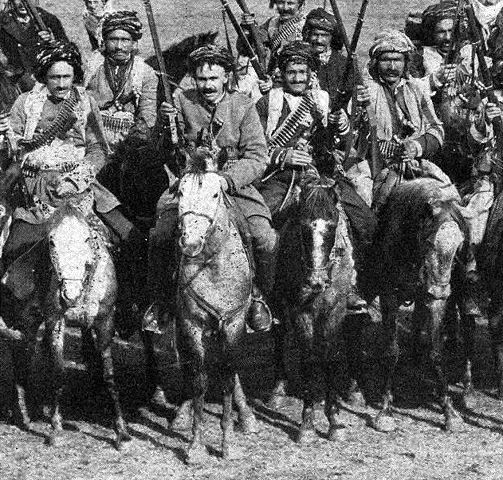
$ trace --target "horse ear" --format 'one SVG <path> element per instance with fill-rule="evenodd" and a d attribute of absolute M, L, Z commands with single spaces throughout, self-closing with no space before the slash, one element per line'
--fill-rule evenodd
<path fill-rule="evenodd" d="M 442 210 L 442 206 L 441 203 L 437 202 L 428 202 L 425 206 L 425 212 L 427 216 L 434 217 L 438 215 Z"/>

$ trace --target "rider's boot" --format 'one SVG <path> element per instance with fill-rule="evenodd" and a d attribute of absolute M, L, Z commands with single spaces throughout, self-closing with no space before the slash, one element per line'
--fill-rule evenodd
<path fill-rule="evenodd" d="M 463 309 L 465 314 L 476 317 L 483 316 L 478 304 L 477 300 L 481 286 L 481 282 L 479 274 L 477 270 L 477 264 L 474 251 L 475 246 L 471 244 L 468 248 L 465 269 L 465 289 L 463 301 Z"/>
<path fill-rule="evenodd" d="M 270 297 L 273 291 L 276 272 L 277 251 L 269 252 L 255 249 L 255 278 L 253 282 L 252 293 L 252 302 L 248 316 L 247 323 L 250 328 L 254 331 L 267 331 L 272 327 L 273 317 L 271 310 L 265 300 L 264 296 Z"/>

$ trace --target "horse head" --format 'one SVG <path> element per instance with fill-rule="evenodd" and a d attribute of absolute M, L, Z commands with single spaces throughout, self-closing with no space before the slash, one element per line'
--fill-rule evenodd
<path fill-rule="evenodd" d="M 51 261 L 60 283 L 61 299 L 69 306 L 74 306 L 82 294 L 85 283 L 89 276 L 89 272 L 95 261 L 95 255 L 92 244 L 92 232 L 82 213 L 68 203 L 57 209 L 52 218 L 48 236 L 49 240 L 49 250 Z"/>
<path fill-rule="evenodd" d="M 181 234 L 179 243 L 183 254 L 188 257 L 196 257 L 200 255 L 215 229 L 217 218 L 223 205 L 223 191 L 221 187 L 221 177 L 217 172 L 217 166 L 216 161 L 207 148 L 198 148 L 193 156 L 186 173 L 181 179 L 178 191 L 179 203 L 179 218 Z"/>
<path fill-rule="evenodd" d="M 301 259 L 302 267 L 305 276 L 303 286 L 303 290 L 315 293 L 319 293 L 325 290 L 331 281 L 330 276 L 331 263 L 330 256 L 334 246 L 339 214 L 337 207 L 338 197 L 334 187 L 335 183 L 331 178 L 308 174 L 301 183 L 301 191 L 297 210 L 296 219 L 300 234 Z"/>

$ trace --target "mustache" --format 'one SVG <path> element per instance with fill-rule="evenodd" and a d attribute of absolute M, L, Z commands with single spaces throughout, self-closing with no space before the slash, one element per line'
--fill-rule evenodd
<path fill-rule="evenodd" d="M 397 70 L 387 70 L 383 73 L 385 73 L 385 75 L 393 75 L 397 76 L 401 74 L 401 72 Z"/>
<path fill-rule="evenodd" d="M 203 94 L 216 93 L 217 91 L 217 89 L 211 88 L 205 88 L 201 90 Z"/>

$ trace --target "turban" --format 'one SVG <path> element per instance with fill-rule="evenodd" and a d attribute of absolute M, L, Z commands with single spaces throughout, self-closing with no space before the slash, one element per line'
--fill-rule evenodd
<path fill-rule="evenodd" d="M 102 29 L 102 35 L 105 40 L 108 34 L 116 30 L 123 30 L 129 33 L 134 41 L 139 40 L 142 36 L 142 24 L 135 11 L 116 11 L 108 14 L 104 17 Z"/>
<path fill-rule="evenodd" d="M 333 33 L 337 30 L 337 23 L 334 16 L 325 11 L 323 8 L 317 8 L 309 12 L 309 13 L 306 17 L 304 28 L 303 30 L 306 31 L 309 29 L 318 29 Z"/>
<path fill-rule="evenodd" d="M 83 79 L 82 60 L 80 52 L 76 44 L 72 42 L 56 41 L 52 41 L 41 46 L 37 52 L 36 59 L 35 77 L 39 82 L 44 83 L 46 75 L 51 66 L 58 62 L 65 62 L 72 66 L 74 70 L 75 80 L 76 83 L 81 83 Z"/>
<path fill-rule="evenodd" d="M 457 2 L 453 0 L 446 0 L 440 3 L 432 5 L 426 8 L 422 14 L 422 25 L 425 30 L 429 29 L 433 30 L 435 24 L 442 20 L 447 19 L 453 19 L 456 17 L 457 7 Z"/>
<path fill-rule="evenodd" d="M 234 64 L 234 59 L 233 57 L 227 48 L 212 44 L 208 44 L 197 49 L 190 53 L 188 60 L 189 70 L 193 74 L 197 68 L 205 64 L 222 66 L 226 72 L 230 72 L 233 68 Z"/>
<path fill-rule="evenodd" d="M 312 71 L 318 71 L 320 65 L 318 56 L 309 43 L 302 41 L 293 41 L 284 46 L 279 53 L 278 61 L 278 65 L 281 71 L 283 72 L 288 62 L 306 63 Z"/>
<path fill-rule="evenodd" d="M 372 45 L 369 51 L 369 55 L 371 59 L 375 59 L 381 54 L 387 52 L 393 52 L 406 54 L 416 50 L 411 40 L 403 33 L 397 30 L 388 29 L 384 29 L 380 34 L 376 36 Z"/>

